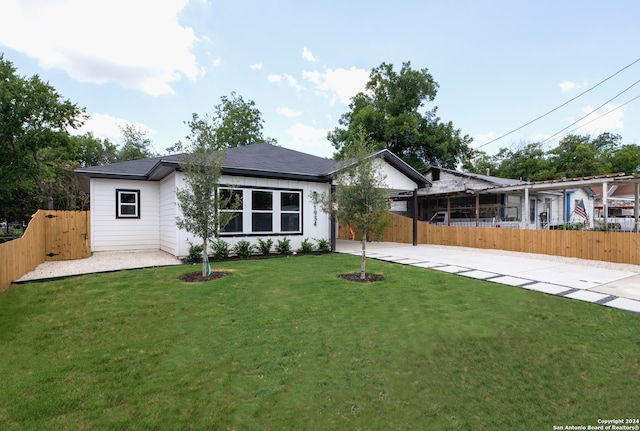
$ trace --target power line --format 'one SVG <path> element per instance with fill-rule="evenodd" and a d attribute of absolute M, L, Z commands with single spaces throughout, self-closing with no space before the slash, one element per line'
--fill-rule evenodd
<path fill-rule="evenodd" d="M 561 134 L 565 130 L 581 121 L 615 99 L 619 96 L 627 91 L 640 82 L 640 80 L 638 80 L 624 90 L 602 104 L 584 116 L 575 121 L 549 137 L 540 142 L 541 145 L 548 141 L 553 139 L 557 135 Z"/>
<path fill-rule="evenodd" d="M 598 117 L 583 124 L 556 138 L 554 139 L 559 139 L 564 137 L 580 129 L 593 122 L 598 120 L 611 113 L 636 100 L 640 98 L 640 95 L 639 95 L 635 97 L 622 104 L 617 106 Z M 548 138 L 549 140 L 552 138 Z"/>
<path fill-rule="evenodd" d="M 523 128 L 541 119 L 563 107 L 609 80 L 623 71 L 637 63 L 640 62 L 640 57 L 631 63 L 625 66 L 613 74 L 599 82 L 594 86 L 588 89 L 574 97 L 566 102 L 551 110 L 542 115 L 539 116 L 523 125 L 504 134 L 488 142 L 475 148 L 481 148 L 499 140 L 522 129 Z"/>

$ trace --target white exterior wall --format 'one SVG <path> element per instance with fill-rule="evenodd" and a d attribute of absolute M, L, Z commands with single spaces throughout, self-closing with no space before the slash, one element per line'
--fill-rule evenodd
<path fill-rule="evenodd" d="M 330 185 L 326 183 L 308 182 L 293 180 L 267 179 L 251 177 L 225 176 L 221 177 L 220 183 L 238 188 L 246 187 L 272 189 L 301 190 L 302 200 L 302 209 L 301 214 L 302 234 L 246 235 L 222 235 L 222 239 L 232 246 L 241 240 L 245 240 L 254 245 L 258 245 L 258 237 L 264 240 L 271 238 L 275 246 L 278 240 L 286 238 L 290 240 L 291 249 L 295 251 L 299 249 L 302 241 L 307 238 L 315 245 L 315 239 L 323 239 L 330 240 L 330 220 L 328 215 L 322 212 L 318 204 L 315 208 L 310 195 L 314 190 L 318 193 L 329 193 Z M 201 240 L 183 230 L 176 230 L 177 250 L 176 256 L 188 256 L 189 244 L 200 244 Z M 183 173 L 177 173 L 175 177 L 176 187 L 184 188 L 184 177 Z M 244 223 L 250 223 L 250 218 L 246 216 L 250 211 L 248 199 L 244 199 L 245 211 Z M 176 205 L 176 214 L 180 214 Z"/>
<path fill-rule="evenodd" d="M 416 183 L 392 166 L 382 160 L 378 159 L 378 167 L 380 171 L 385 177 L 384 181 L 388 189 L 412 191 L 417 188 Z"/>
<path fill-rule="evenodd" d="M 91 252 L 129 250 L 160 249 L 159 228 L 159 182 L 92 178 L 90 183 L 91 213 Z M 116 218 L 116 189 L 140 190 L 140 218 Z"/>
<path fill-rule="evenodd" d="M 159 187 L 159 231 L 160 249 L 174 255 L 178 255 L 178 234 L 175 222 L 177 211 L 176 195 L 175 191 L 176 187 L 176 173 L 174 172 L 161 181 Z"/>

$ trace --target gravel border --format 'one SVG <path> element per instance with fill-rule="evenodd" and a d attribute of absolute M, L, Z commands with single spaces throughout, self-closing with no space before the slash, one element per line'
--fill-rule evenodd
<path fill-rule="evenodd" d="M 64 261 L 53 261 L 45 262 L 37 266 L 36 269 L 19 278 L 16 282 L 21 282 L 62 277 L 74 275 L 130 269 L 174 265 L 183 264 L 180 260 L 174 256 L 166 252 L 158 250 L 134 250 L 130 251 L 104 252 L 94 252 L 90 258 Z"/>

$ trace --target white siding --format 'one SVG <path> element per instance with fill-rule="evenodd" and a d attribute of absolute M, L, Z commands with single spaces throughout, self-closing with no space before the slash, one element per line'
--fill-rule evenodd
<path fill-rule="evenodd" d="M 160 249 L 159 228 L 159 182 L 120 180 L 91 178 L 91 243 L 92 251 L 106 251 L 156 249 Z M 140 190 L 140 219 L 116 219 L 116 189 Z"/>
<path fill-rule="evenodd" d="M 175 220 L 177 212 L 176 197 L 175 188 L 176 174 L 174 172 L 160 182 L 159 199 L 159 231 L 160 249 L 177 256 L 178 247 L 177 238 L 178 231 L 175 224 Z"/>
<path fill-rule="evenodd" d="M 409 178 L 392 166 L 385 162 L 379 159 L 379 167 L 382 173 L 385 177 L 384 181 L 388 189 L 396 190 L 400 190 L 411 191 L 417 188 L 417 184 Z"/>

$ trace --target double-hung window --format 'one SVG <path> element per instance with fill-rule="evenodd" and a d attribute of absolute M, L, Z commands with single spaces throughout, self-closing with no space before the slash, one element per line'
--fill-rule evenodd
<path fill-rule="evenodd" d="M 222 232 L 227 233 L 241 233 L 243 230 L 243 190 L 237 189 L 221 188 L 219 192 L 221 210 L 220 208 L 221 213 L 229 213 L 233 214 L 231 220 L 223 227 Z"/>
<path fill-rule="evenodd" d="M 140 190 L 132 190 L 116 189 L 116 218 L 140 218 Z"/>
<path fill-rule="evenodd" d="M 251 213 L 252 221 L 251 228 L 252 232 L 273 232 L 273 191 L 253 190 L 252 193 L 252 215 Z"/>
<path fill-rule="evenodd" d="M 301 192 L 296 192 L 282 191 L 280 194 L 281 207 L 280 205 L 281 232 L 300 232 L 300 216 L 301 204 L 300 206 Z"/>

